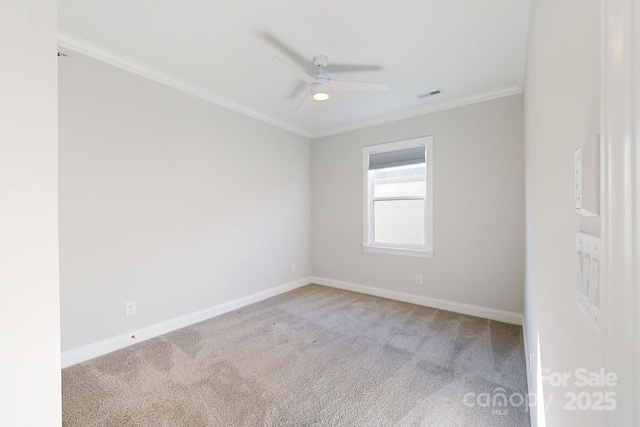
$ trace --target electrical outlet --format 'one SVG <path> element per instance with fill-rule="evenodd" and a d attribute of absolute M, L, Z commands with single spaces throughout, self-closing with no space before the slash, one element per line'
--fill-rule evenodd
<path fill-rule="evenodd" d="M 136 315 L 136 303 L 135 301 L 131 301 L 126 303 L 125 304 L 125 312 L 126 316 Z"/>
<path fill-rule="evenodd" d="M 297 270 L 296 264 L 291 264 L 291 272 L 296 272 L 296 268 Z"/>
<path fill-rule="evenodd" d="M 416 284 L 421 285 L 422 283 L 422 275 L 418 274 L 416 274 L 416 278 L 415 280 Z"/>

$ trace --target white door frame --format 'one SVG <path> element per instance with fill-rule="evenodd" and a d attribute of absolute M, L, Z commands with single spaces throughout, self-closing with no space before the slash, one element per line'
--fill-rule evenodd
<path fill-rule="evenodd" d="M 640 93 L 640 35 L 637 31 L 640 26 L 640 2 L 633 0 L 602 0 L 602 50 L 601 65 L 602 137 L 603 195 L 603 225 L 602 234 L 605 250 L 603 302 L 604 316 L 605 360 L 606 370 L 617 373 L 619 380 L 616 390 L 617 409 L 608 413 L 608 426 L 640 425 L 640 307 Z"/>

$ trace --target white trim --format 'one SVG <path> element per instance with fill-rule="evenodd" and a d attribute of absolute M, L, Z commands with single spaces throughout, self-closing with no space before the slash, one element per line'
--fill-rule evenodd
<path fill-rule="evenodd" d="M 604 0 L 602 4 L 601 39 L 601 112 L 602 162 L 603 180 L 601 205 L 602 211 L 601 234 L 605 250 L 601 270 L 600 294 L 604 365 L 609 372 L 616 372 L 619 378 L 624 378 L 616 387 L 617 407 L 615 411 L 607 411 L 606 425 L 640 425 L 640 360 L 637 356 L 640 352 L 640 261 L 640 132 L 640 57 L 636 54 L 640 49 L 640 38 L 637 29 L 640 25 L 640 8 L 637 1 L 623 0 Z"/>
<path fill-rule="evenodd" d="M 301 129 L 246 107 L 226 98 L 220 96 L 209 90 L 164 72 L 145 65 L 77 39 L 69 35 L 59 32 L 58 38 L 59 45 L 119 68 L 200 98 L 258 120 L 289 131 L 307 138 L 311 138 L 312 134 Z"/>
<path fill-rule="evenodd" d="M 384 143 L 363 147 L 363 240 L 362 247 L 364 252 L 370 252 L 403 256 L 410 256 L 428 258 L 433 258 L 433 147 L 433 135 L 428 135 L 409 139 Z M 424 246 L 412 247 L 407 245 L 385 246 L 373 244 L 372 202 L 373 198 L 373 187 L 369 167 L 369 157 L 373 154 L 407 149 L 424 146 L 426 167 L 426 194 L 424 200 Z"/>
<path fill-rule="evenodd" d="M 220 96 L 209 90 L 135 61 L 78 39 L 62 32 L 58 32 L 58 44 L 63 47 L 165 85 L 261 121 L 310 139 L 314 139 L 414 117 L 426 114 L 473 104 L 511 95 L 522 93 L 521 85 L 513 85 L 471 96 L 455 98 L 439 103 L 433 103 L 406 111 L 394 113 L 373 119 L 361 121 L 345 126 L 318 132 L 312 132 L 302 129 L 246 107 L 226 98 Z"/>
<path fill-rule="evenodd" d="M 295 281 L 230 301 L 205 309 L 133 331 L 74 349 L 62 353 L 62 369 L 94 358 L 129 346 L 197 323 L 266 299 L 305 286 L 311 282 L 311 278 L 307 277 Z"/>
<path fill-rule="evenodd" d="M 516 85 L 510 85 L 499 89 L 488 91 L 483 93 L 466 97 L 460 97 L 447 100 L 437 103 L 430 104 L 413 109 L 393 113 L 376 118 L 357 122 L 348 125 L 310 134 L 312 139 L 316 139 L 324 137 L 348 132 L 383 124 L 416 117 L 428 114 L 483 102 L 495 99 L 519 94 L 523 93 L 522 88 Z"/>
<path fill-rule="evenodd" d="M 537 393 L 533 386 L 531 359 L 533 357 L 531 353 L 527 337 L 526 320 L 526 316 L 523 315 L 522 320 L 522 332 L 524 348 L 525 364 L 526 373 L 527 389 L 529 393 Z M 537 419 L 534 419 L 532 408 L 530 407 L 528 412 L 529 412 L 530 423 L 531 427 L 537 427 Z"/>
<path fill-rule="evenodd" d="M 260 292 L 230 301 L 202 310 L 159 323 L 74 349 L 62 353 L 61 367 L 65 368 L 141 342 L 200 322 L 240 308 L 304 286 L 313 283 L 340 289 L 372 295 L 425 306 L 518 325 L 523 325 L 523 318 L 521 314 L 417 295 L 330 279 L 312 276 L 304 278 Z M 525 339 L 525 352 L 528 345 Z"/>
<path fill-rule="evenodd" d="M 375 253 L 379 253 L 393 255 L 407 256 L 427 258 L 433 258 L 433 250 L 421 250 L 407 249 L 397 248 L 383 247 L 371 246 L 364 244 L 362 246 L 364 252 Z"/>
<path fill-rule="evenodd" d="M 439 299 L 380 288 L 319 277 L 310 277 L 312 283 L 318 284 L 344 290 L 356 292 L 415 304 L 454 312 L 517 325 L 523 325 L 523 315 L 518 313 L 483 307 L 462 303 Z"/>

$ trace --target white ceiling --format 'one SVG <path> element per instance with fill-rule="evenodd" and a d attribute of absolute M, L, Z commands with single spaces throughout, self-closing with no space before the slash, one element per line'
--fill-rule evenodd
<path fill-rule="evenodd" d="M 65 53 L 82 52 L 308 137 L 315 137 L 505 95 L 521 92 L 523 83 L 529 0 L 401 0 L 397 2 L 376 0 L 237 0 L 233 1 L 191 0 L 59 0 L 59 41 Z M 310 103 L 294 114 L 307 89 L 290 98 L 299 81 L 271 59 L 278 56 L 312 73 L 312 57 L 322 53 L 330 57 L 327 72 L 333 79 L 388 83 L 389 92 L 335 92 L 329 101 Z M 377 65 L 380 69 L 347 73 L 332 71 L 331 63 Z M 441 95 L 419 99 L 416 95 L 440 89 Z"/>

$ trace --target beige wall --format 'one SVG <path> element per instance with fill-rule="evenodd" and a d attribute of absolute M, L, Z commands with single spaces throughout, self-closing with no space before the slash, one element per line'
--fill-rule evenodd
<path fill-rule="evenodd" d="M 319 277 L 511 312 L 523 313 L 524 251 L 524 182 L 523 99 L 520 94 L 314 140 L 312 146 L 312 255 L 314 275 Z M 434 257 L 429 259 L 363 252 L 361 247 L 363 218 L 362 147 L 432 134 L 434 142 Z M 423 285 L 415 285 L 415 274 L 423 275 Z"/>
<path fill-rule="evenodd" d="M 548 369 L 552 372 L 573 372 L 580 367 L 597 371 L 602 364 L 602 347 L 600 335 L 575 302 L 575 234 L 581 230 L 596 234 L 600 232 L 599 218 L 586 220 L 573 210 L 574 190 L 574 149 L 600 130 L 599 39 L 600 1 L 571 0 L 565 1 L 542 0 L 533 2 L 525 94 L 527 210 L 527 244 L 526 319 L 528 346 L 533 356 L 532 362 L 534 382 L 530 391 L 537 394 L 539 399 L 554 396 L 546 413 L 546 426 L 604 426 L 604 411 L 574 411 L 562 409 L 567 401 L 563 393 L 585 391 L 574 386 L 571 379 L 568 388 L 554 387 L 540 378 L 540 369 Z M 533 412 L 543 426 L 545 416 L 538 410 Z"/>
<path fill-rule="evenodd" d="M 6 0 L 0 8 L 0 51 L 3 57 L 0 67 L 0 323 L 0 340 L 2 344 L 0 355 L 0 424 L 7 426 L 29 426 L 38 427 L 59 426 L 61 422 L 59 286 L 58 273 L 57 140 L 56 21 L 57 1 Z"/>
<path fill-rule="evenodd" d="M 312 275 L 491 309 L 522 314 L 524 227 L 522 96 L 512 96 L 316 140 L 303 138 L 71 51 L 60 63 L 60 231 L 62 350 L 67 352 L 165 322 Z M 433 260 L 362 252 L 362 146 L 424 135 L 434 136 L 435 254 Z M 136 300 L 138 314 L 125 317 L 124 302 Z M 98 353 L 124 345 L 120 343 L 101 345 Z M 424 285 L 415 285 L 415 274 L 423 274 Z"/>
<path fill-rule="evenodd" d="M 63 352 L 272 288 L 310 275 L 310 144 L 309 140 L 71 51 L 60 64 L 60 233 L 62 340 Z M 125 301 L 136 300 L 138 315 L 125 317 Z M 291 273 L 291 264 L 297 264 L 297 272 Z"/>

